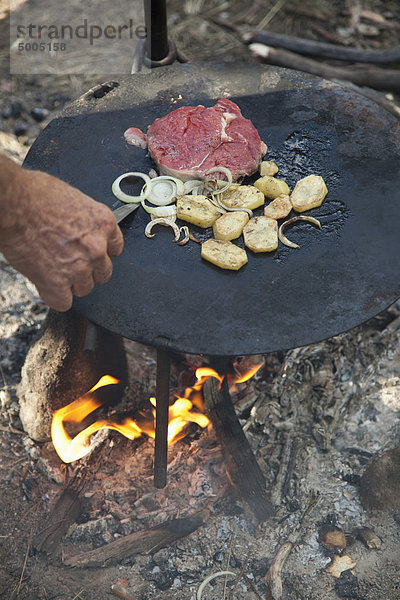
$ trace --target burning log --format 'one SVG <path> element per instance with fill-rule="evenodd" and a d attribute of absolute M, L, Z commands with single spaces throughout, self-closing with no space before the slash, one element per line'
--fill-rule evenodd
<path fill-rule="evenodd" d="M 171 520 L 147 530 L 142 530 L 126 536 L 96 549 L 65 558 L 63 562 L 66 566 L 82 568 L 87 567 L 101 567 L 108 566 L 135 554 L 146 554 L 157 551 L 161 548 L 169 545 L 175 541 L 188 535 L 203 525 L 205 519 L 207 515 L 207 511 L 203 511 L 190 517 Z"/>
<path fill-rule="evenodd" d="M 228 477 L 233 486 L 247 502 L 258 520 L 263 521 L 274 514 L 274 510 L 266 492 L 266 482 L 259 466 L 254 456 L 236 415 L 228 389 L 227 377 L 224 377 L 221 384 L 217 378 L 211 376 L 205 383 L 203 389 L 203 397 L 205 405 L 219 441 L 221 445 Z"/>

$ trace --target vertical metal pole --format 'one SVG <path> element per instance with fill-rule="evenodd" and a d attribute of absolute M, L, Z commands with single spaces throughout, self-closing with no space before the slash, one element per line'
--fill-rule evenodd
<path fill-rule="evenodd" d="M 156 488 L 162 488 L 166 486 L 167 472 L 168 444 L 168 438 L 169 394 L 170 364 L 170 357 L 167 351 L 158 349 L 157 354 L 156 400 L 156 415 L 155 438 L 154 473 L 154 484 Z"/>
<path fill-rule="evenodd" d="M 146 29 L 147 33 L 146 44 L 146 51 L 147 57 L 154 61 L 160 61 L 169 55 L 169 47 L 167 25 L 167 19 L 166 0 L 144 0 L 144 8 Z"/>

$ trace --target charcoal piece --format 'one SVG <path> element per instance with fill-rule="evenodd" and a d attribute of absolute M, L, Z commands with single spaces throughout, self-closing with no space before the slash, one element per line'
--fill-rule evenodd
<path fill-rule="evenodd" d="M 357 577 L 349 571 L 344 571 L 341 575 L 336 584 L 335 587 L 337 595 L 341 598 L 348 598 L 360 600 L 362 599 L 359 596 L 359 583 Z"/>
<path fill-rule="evenodd" d="M 29 124 L 24 121 L 19 121 L 15 123 L 14 128 L 14 133 L 16 136 L 20 136 L 25 134 L 27 131 L 29 127 Z"/>
<path fill-rule="evenodd" d="M 2 114 L 3 118 L 7 119 L 12 117 L 16 118 L 20 116 L 23 109 L 22 103 L 18 101 L 15 101 L 3 110 Z"/>
<path fill-rule="evenodd" d="M 39 107 L 34 107 L 31 111 L 31 116 L 38 122 L 42 122 L 49 114 L 49 110 L 45 108 Z"/>
<path fill-rule="evenodd" d="M 90 390 L 102 376 L 108 374 L 120 380 L 121 384 L 108 386 L 102 390 L 98 390 L 99 398 L 110 404 L 115 404 L 120 400 L 128 379 L 125 352 L 122 337 L 98 326 L 95 352 L 91 354 L 84 352 L 84 343 L 87 325 L 87 320 L 72 311 L 61 313 L 50 310 L 42 328 L 41 337 L 34 342 L 27 355 L 22 371 L 22 376 L 18 391 L 20 403 L 20 416 L 24 429 L 34 441 L 50 441 L 50 431 L 52 418 L 54 411 L 70 403 Z"/>

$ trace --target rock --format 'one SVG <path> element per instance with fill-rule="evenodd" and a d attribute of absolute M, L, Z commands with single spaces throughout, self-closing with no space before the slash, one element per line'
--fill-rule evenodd
<path fill-rule="evenodd" d="M 42 336 L 31 346 L 21 372 L 22 376 L 18 391 L 20 402 L 20 416 L 24 429 L 34 441 L 49 441 L 51 424 L 54 411 L 70 403 L 90 390 L 104 374 L 112 375 L 120 380 L 121 384 L 97 390 L 98 397 L 110 404 L 114 404 L 120 400 L 127 381 L 127 369 L 125 353 L 121 337 L 97 326 L 97 338 L 95 342 L 95 352 L 90 354 L 84 351 L 83 347 L 86 333 L 86 319 L 71 311 L 64 313 L 50 311 L 44 324 Z"/>
<path fill-rule="evenodd" d="M 40 107 L 34 107 L 31 111 L 31 115 L 37 122 L 41 122 L 51 113 L 48 109 Z"/>
<path fill-rule="evenodd" d="M 397 447 L 381 455 L 373 458 L 369 463 L 365 472 L 360 481 L 360 495 L 362 504 L 365 509 L 386 510 L 400 510 L 400 446 Z"/>
<path fill-rule="evenodd" d="M 12 117 L 14 118 L 18 118 L 21 114 L 23 107 L 22 103 L 18 101 L 15 101 L 10 105 L 3 110 L 2 114 L 3 118 L 7 119 Z"/>
<path fill-rule="evenodd" d="M 27 131 L 29 127 L 28 123 L 27 123 L 23 121 L 19 121 L 15 123 L 14 128 L 14 134 L 18 137 L 24 135 Z"/>

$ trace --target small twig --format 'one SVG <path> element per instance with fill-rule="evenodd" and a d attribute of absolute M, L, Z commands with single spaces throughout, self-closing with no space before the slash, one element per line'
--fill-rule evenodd
<path fill-rule="evenodd" d="M 77 600 L 75 599 L 80 598 L 82 600 L 83 600 L 81 596 L 80 595 L 85 589 L 86 588 L 82 588 L 72 599 L 73 600 Z"/>
<path fill-rule="evenodd" d="M 301 536 L 301 531 L 305 526 L 310 514 L 317 504 L 319 500 L 319 494 L 314 494 L 310 499 L 297 525 L 289 536 L 286 542 L 284 542 L 277 552 L 264 578 L 264 580 L 269 586 L 273 600 L 278 600 L 282 597 L 283 591 L 281 572 L 286 561 L 292 550 L 298 542 Z"/>
<path fill-rule="evenodd" d="M 18 597 L 22 583 L 27 563 L 29 553 L 31 546 L 33 529 L 32 527 L 29 537 L 23 565 L 19 581 L 16 592 L 16 596 Z"/>
<path fill-rule="evenodd" d="M 273 503 L 278 506 L 282 504 L 282 495 L 284 483 L 285 483 L 287 470 L 290 459 L 293 440 L 291 436 L 291 432 L 289 432 L 285 440 L 279 462 L 279 470 L 276 477 L 273 488 L 271 492 L 271 499 Z"/>
<path fill-rule="evenodd" d="M 3 368 L 2 367 L 0 363 L 0 372 L 3 382 L 3 387 L 7 388 L 7 384 Z"/>
<path fill-rule="evenodd" d="M 286 541 L 279 549 L 267 573 L 264 578 L 264 581 L 268 583 L 273 599 L 278 600 L 282 597 L 283 592 L 283 588 L 281 574 L 282 569 L 294 545 L 292 542 Z"/>
<path fill-rule="evenodd" d="M 347 43 L 342 39 L 338 36 L 327 31 L 327 30 L 320 26 L 314 23 L 310 23 L 310 28 L 316 33 L 328 41 L 334 44 L 337 44 L 343 46 L 347 46 Z"/>
<path fill-rule="evenodd" d="M 281 9 L 283 7 L 287 0 L 277 0 L 276 4 L 275 4 L 261 21 L 259 24 L 258 28 L 262 30 L 263 29 L 269 24 L 274 17 Z"/>
<path fill-rule="evenodd" d="M 28 457 L 26 456 L 24 457 L 22 457 L 6 465 L 6 468 L 10 468 L 21 462 L 25 460 L 28 460 Z"/>
<path fill-rule="evenodd" d="M 2 431 L 6 432 L 20 435 L 24 435 L 25 433 L 24 431 L 18 430 L 12 427 L 11 425 L 7 427 L 2 425 L 0 425 L 0 431 Z"/>
<path fill-rule="evenodd" d="M 240 572 L 233 584 L 232 590 L 230 591 L 229 598 L 231 600 L 239 582 L 245 575 L 245 571 L 247 567 L 249 560 L 247 557 Z"/>
<path fill-rule="evenodd" d="M 231 537 L 226 564 L 226 571 L 228 572 L 230 564 L 230 560 L 232 555 L 232 550 L 234 538 L 233 534 Z M 226 592 L 227 582 L 228 577 L 226 574 L 224 582 L 223 595 L 223 600 L 225 600 L 226 596 Z"/>

